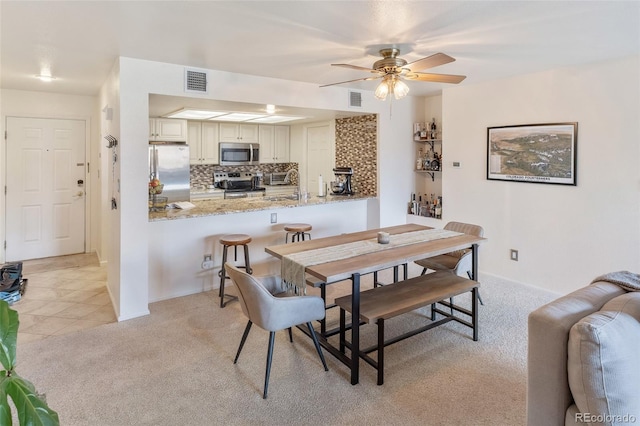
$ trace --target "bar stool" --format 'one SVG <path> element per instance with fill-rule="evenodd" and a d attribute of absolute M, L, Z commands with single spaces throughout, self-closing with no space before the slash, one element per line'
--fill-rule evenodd
<path fill-rule="evenodd" d="M 289 234 L 292 234 L 291 241 L 292 243 L 296 241 L 305 241 L 305 236 L 311 239 L 310 233 L 308 231 L 312 230 L 312 226 L 310 224 L 302 223 L 292 223 L 284 226 L 284 230 L 286 231 L 286 237 L 285 241 L 288 243 Z"/>
<path fill-rule="evenodd" d="M 221 237 L 220 242 L 223 246 L 222 267 L 219 273 L 220 279 L 219 293 L 220 301 L 220 307 L 223 309 L 227 302 L 224 302 L 225 296 L 231 300 L 237 300 L 237 296 L 229 295 L 224 293 L 225 283 L 225 279 L 231 279 L 226 274 L 225 268 L 224 266 L 227 261 L 227 252 L 229 247 L 234 246 L 234 260 L 237 261 L 237 252 L 238 246 L 244 246 L 244 254 L 245 266 L 238 266 L 238 268 L 245 268 L 248 274 L 252 274 L 252 270 L 250 264 L 248 245 L 252 240 L 251 236 L 244 234 L 229 234 Z"/>

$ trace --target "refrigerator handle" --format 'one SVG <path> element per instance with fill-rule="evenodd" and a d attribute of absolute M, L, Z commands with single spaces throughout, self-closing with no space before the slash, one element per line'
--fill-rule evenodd
<path fill-rule="evenodd" d="M 150 165 L 149 163 L 150 169 L 150 180 L 157 177 L 157 154 L 156 147 L 152 145 L 150 148 L 151 152 L 150 153 Z"/>

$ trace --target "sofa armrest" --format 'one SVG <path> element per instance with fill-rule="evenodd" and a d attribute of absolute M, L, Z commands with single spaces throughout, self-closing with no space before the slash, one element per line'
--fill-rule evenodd
<path fill-rule="evenodd" d="M 567 365 L 568 355 L 567 351 L 569 331 L 574 324 L 584 317 L 599 310 L 608 300 L 627 292 L 616 285 L 604 282 L 596 282 L 549 303 L 533 311 L 528 318 L 528 369 L 527 392 L 527 426 L 560 426 L 565 424 L 566 409 L 573 403 L 568 381 Z"/>

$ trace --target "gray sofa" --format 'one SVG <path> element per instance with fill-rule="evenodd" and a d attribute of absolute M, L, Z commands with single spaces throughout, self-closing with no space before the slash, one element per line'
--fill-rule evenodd
<path fill-rule="evenodd" d="M 539 308 L 531 313 L 528 320 L 528 355 L 527 426 L 594 425 L 607 425 L 640 424 L 640 291 L 629 292 L 616 284 L 603 281 L 597 281 Z"/>

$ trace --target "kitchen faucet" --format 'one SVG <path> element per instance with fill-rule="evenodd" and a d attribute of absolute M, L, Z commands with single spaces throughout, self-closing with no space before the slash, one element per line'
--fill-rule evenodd
<path fill-rule="evenodd" d="M 291 174 L 295 172 L 297 179 L 297 188 L 295 193 L 294 191 L 294 195 L 298 195 L 297 196 L 299 200 L 301 195 L 300 192 L 300 177 L 298 172 L 297 169 L 291 169 L 289 170 L 288 170 L 284 178 L 284 182 L 287 183 L 291 183 Z"/>

